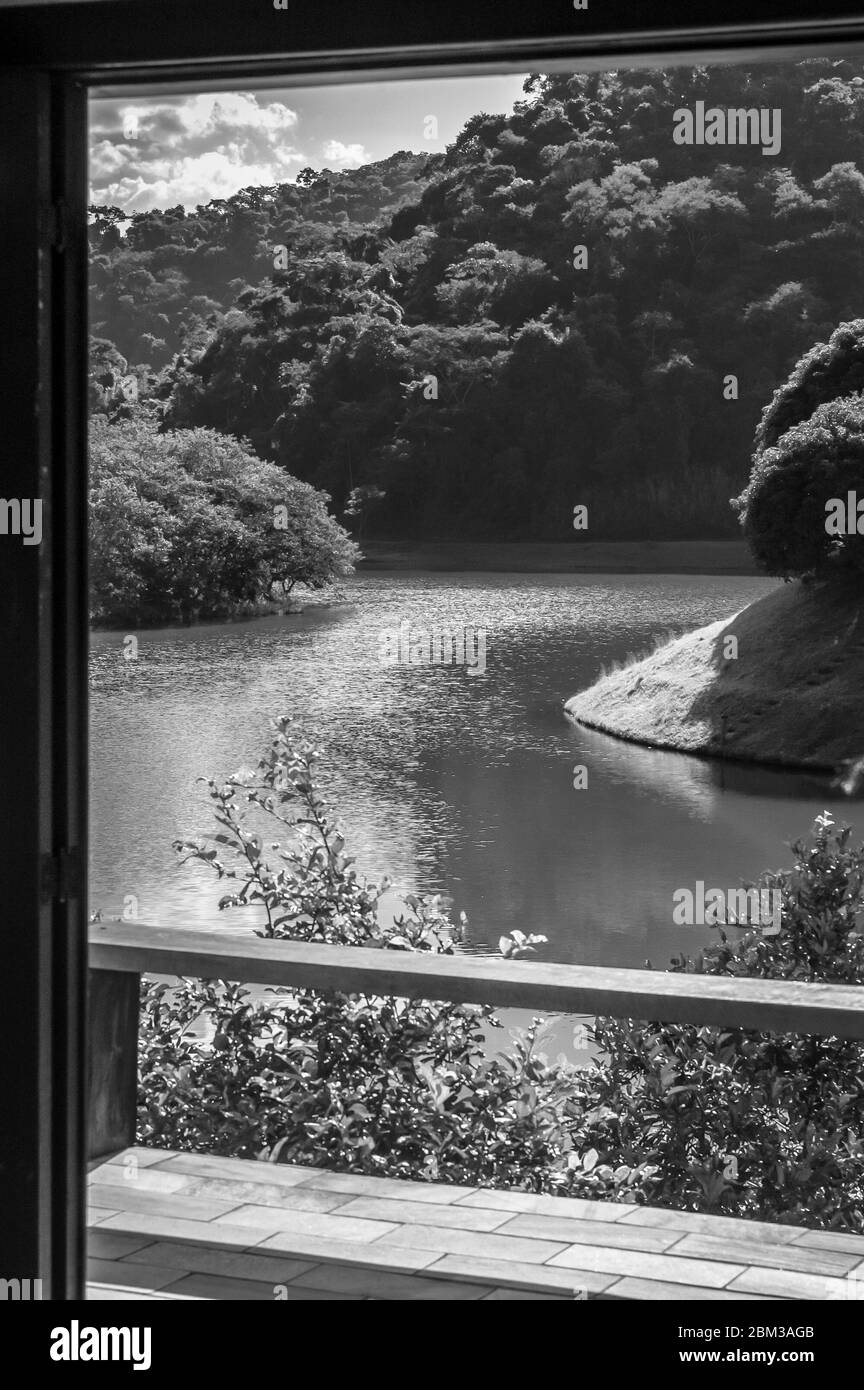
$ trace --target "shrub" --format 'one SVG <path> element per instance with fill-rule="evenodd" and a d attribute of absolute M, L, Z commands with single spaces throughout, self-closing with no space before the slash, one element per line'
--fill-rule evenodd
<path fill-rule="evenodd" d="M 151 1145 L 447 1182 L 473 1182 L 587 1196 L 644 1196 L 654 1178 L 649 1165 L 611 1167 L 574 1155 L 564 1117 L 579 1076 L 563 1062 L 549 1063 L 539 1050 L 540 1022 L 536 1020 L 508 1054 L 487 1057 L 483 1034 L 502 1025 L 489 1007 L 327 992 L 276 990 L 273 1003 L 256 1001 L 237 983 L 185 981 L 175 990 L 163 983 L 143 984 L 140 1038 L 139 1140 Z M 360 880 L 317 790 L 314 775 L 319 749 L 298 737 L 284 718 L 255 774 L 239 774 L 223 785 L 208 783 L 220 829 L 212 842 L 177 842 L 179 852 L 210 865 L 231 887 L 219 907 L 253 909 L 261 919 L 258 935 L 402 950 L 452 952 L 465 927 L 450 918 L 450 903 L 440 897 L 405 897 L 404 912 L 393 925 L 381 924 L 377 904 L 389 881 L 376 885 Z M 276 868 L 265 862 L 263 837 L 247 825 L 249 807 L 290 835 Z M 516 932 L 500 944 L 509 956 L 519 956 L 543 939 Z"/>
<path fill-rule="evenodd" d="M 782 1035 L 749 1031 L 607 1020 L 599 1022 L 596 1036 L 608 1059 L 596 1071 L 595 1118 L 579 1120 L 573 1143 L 590 1143 L 602 1154 L 626 1162 L 632 1153 L 657 1168 L 658 1178 L 651 1201 L 670 1207 L 857 1231 L 864 1231 L 864 1044 L 826 1036 Z M 848 826 L 838 830 L 827 813 L 817 819 L 810 838 L 794 845 L 794 869 L 762 876 L 758 885 L 782 892 L 782 931 L 773 939 L 750 931 L 735 945 L 724 937 L 695 962 L 679 959 L 674 969 L 707 974 L 853 984 L 864 983 L 864 847 L 851 848 Z"/>
<path fill-rule="evenodd" d="M 809 418 L 787 430 L 775 445 L 755 455 L 751 480 L 738 502 L 743 527 L 755 557 L 765 572 L 787 579 L 797 577 L 829 577 L 841 567 L 858 571 L 864 569 L 864 537 L 854 534 L 832 535 L 826 528 L 826 504 L 833 499 L 841 499 L 845 507 L 847 492 L 864 487 L 864 400 L 854 397 L 819 406 Z"/>
<path fill-rule="evenodd" d="M 594 1025 L 600 1054 L 586 1071 L 543 1056 L 540 1019 L 506 1053 L 487 1056 L 482 1035 L 501 1024 L 488 1007 L 280 989 L 272 1003 L 261 1003 L 236 983 L 184 981 L 179 988 L 144 983 L 140 1037 L 139 1141 L 146 1144 L 436 1181 L 517 1188 L 860 1231 L 864 1228 L 864 1045 L 835 1038 L 604 1019 Z M 315 786 L 315 745 L 297 742 L 289 721 L 280 719 L 271 749 L 254 773 L 209 785 L 220 829 L 212 842 L 177 844 L 233 885 L 219 907 L 254 909 L 262 919 L 258 934 L 374 946 L 382 949 L 454 951 L 462 931 L 445 899 L 407 897 L 405 914 L 392 925 L 381 925 L 378 904 L 385 887 L 360 881 Z M 673 961 L 674 971 L 851 984 L 864 983 L 864 852 L 824 814 L 807 840 L 794 845 L 794 868 L 761 877 L 757 886 L 782 892 L 782 931 L 775 939 L 748 931 L 734 944 L 724 934 L 695 960 Z M 247 806 L 282 825 L 292 839 L 275 870 L 263 858 L 263 838 L 247 826 Z M 538 940 L 515 933 L 501 948 L 520 956 Z"/>
<path fill-rule="evenodd" d="M 141 412 L 127 420 L 112 422 L 95 415 L 91 423 L 90 485 L 92 614 L 95 622 L 107 625 L 140 626 L 223 618 L 254 609 L 276 583 L 289 588 L 297 581 L 316 589 L 351 571 L 358 550 L 347 534 L 327 512 L 327 496 L 256 456 L 239 440 L 209 428 L 158 433 L 154 421 Z"/>

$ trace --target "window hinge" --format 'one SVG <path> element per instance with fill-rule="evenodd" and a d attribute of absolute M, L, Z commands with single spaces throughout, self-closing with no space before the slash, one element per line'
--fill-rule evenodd
<path fill-rule="evenodd" d="M 54 901 L 62 903 L 78 897 L 80 893 L 80 860 L 78 847 L 71 849 L 62 849 L 52 854 L 44 854 L 42 860 L 42 893 L 43 901 Z"/>

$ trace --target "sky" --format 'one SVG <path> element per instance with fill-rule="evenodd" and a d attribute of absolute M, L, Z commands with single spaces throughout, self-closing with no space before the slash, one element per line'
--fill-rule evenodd
<path fill-rule="evenodd" d="M 506 113 L 522 98 L 525 74 L 411 80 L 149 97 L 93 98 L 90 109 L 91 203 L 117 205 L 129 213 L 184 204 L 189 209 L 213 199 L 230 197 L 244 187 L 292 181 L 303 167 L 340 171 L 387 157 L 398 150 L 440 152 L 453 141 L 468 117 L 479 112 Z"/>

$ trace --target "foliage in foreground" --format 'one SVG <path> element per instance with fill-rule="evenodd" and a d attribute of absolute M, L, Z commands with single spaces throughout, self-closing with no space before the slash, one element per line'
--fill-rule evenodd
<path fill-rule="evenodd" d="M 238 984 L 186 982 L 178 993 L 163 984 L 144 985 L 140 1045 L 139 1137 L 148 1145 L 326 1166 L 401 1177 L 510 1186 L 594 1196 L 643 1191 L 652 1174 L 644 1165 L 611 1167 L 578 1157 L 568 1134 L 567 1114 L 573 1102 L 573 1072 L 544 1058 L 537 1047 L 538 1021 L 507 1055 L 485 1056 L 482 1036 L 501 1026 L 490 1007 L 306 991 L 275 990 L 272 1003 L 256 1001 Z M 452 952 L 465 926 L 452 921 L 446 899 L 406 896 L 402 916 L 389 926 L 379 921 L 379 900 L 391 885 L 360 880 L 314 783 L 317 748 L 294 737 L 288 720 L 279 720 L 272 746 L 254 774 L 239 773 L 225 784 L 208 783 L 220 830 L 208 844 L 177 843 L 178 850 L 211 866 L 228 887 L 221 908 L 251 908 L 262 922 L 258 935 L 398 950 Z M 247 823 L 250 807 L 289 838 L 271 867 L 264 857 L 264 840 Z M 516 933 L 500 943 L 507 955 L 520 955 L 542 939 Z"/>
<path fill-rule="evenodd" d="M 544 1057 L 539 1019 L 507 1051 L 491 1057 L 482 1036 L 501 1025 L 488 1007 L 277 990 L 271 1003 L 256 1001 L 238 984 L 187 982 L 178 990 L 144 984 L 140 1038 L 139 1140 L 150 1145 L 357 1170 L 389 1176 L 516 1188 L 854 1230 L 864 1230 L 864 1147 L 860 1138 L 864 1092 L 864 1046 L 836 1039 L 600 1019 L 594 1028 L 601 1053 L 587 1071 Z M 178 848 L 209 865 L 230 885 L 221 906 L 253 908 L 264 923 L 257 934 L 402 950 L 453 951 L 462 931 L 441 898 L 406 898 L 402 920 L 382 927 L 377 907 L 388 881 L 376 886 L 359 879 L 315 786 L 316 748 L 295 739 L 288 720 L 279 720 L 272 747 L 255 772 L 209 786 L 220 828 L 211 844 L 178 844 Z M 860 984 L 864 979 L 864 852 L 824 814 L 807 840 L 794 846 L 794 868 L 758 880 L 782 893 L 782 931 L 775 939 L 750 931 L 735 943 L 721 939 L 695 961 L 678 959 L 672 969 L 726 975 Z M 278 851 L 278 868 L 267 865 L 262 837 L 248 827 L 251 807 L 289 832 L 290 845 Z M 514 935 L 501 949 L 518 956 L 538 939 Z"/>
<path fill-rule="evenodd" d="M 327 511 L 327 496 L 256 456 L 238 439 L 205 428 L 160 433 L 145 412 L 112 422 L 95 415 L 91 425 L 90 486 L 92 616 L 96 624 L 140 626 L 223 618 L 250 611 L 268 597 L 274 584 L 288 590 L 299 582 L 316 589 L 351 571 L 358 549 Z"/>

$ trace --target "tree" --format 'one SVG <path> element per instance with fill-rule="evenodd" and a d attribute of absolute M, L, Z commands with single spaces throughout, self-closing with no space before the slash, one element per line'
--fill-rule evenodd
<path fill-rule="evenodd" d="M 841 572 L 856 572 L 864 581 L 864 534 L 858 534 L 856 514 L 853 530 L 847 531 L 847 497 L 860 486 L 864 473 L 864 400 L 856 396 L 819 405 L 809 418 L 787 430 L 775 445 L 756 454 L 750 484 L 737 502 L 744 530 L 758 563 L 769 573 L 784 578 L 833 578 Z"/>
<path fill-rule="evenodd" d="M 114 425 L 96 416 L 92 423 L 90 468 L 91 572 L 93 619 L 103 625 L 139 626 L 222 618 L 253 609 L 268 597 L 274 583 L 288 590 L 298 582 L 317 589 L 351 572 L 358 553 L 355 544 L 327 511 L 328 497 L 255 456 L 243 442 L 209 429 L 157 433 L 153 421 L 142 414 Z"/>
<path fill-rule="evenodd" d="M 756 453 L 774 446 L 787 429 L 810 418 L 819 405 L 864 391 L 864 318 L 840 324 L 826 343 L 818 343 L 798 361 L 788 378 L 777 390 L 763 413 L 755 438 Z"/>
<path fill-rule="evenodd" d="M 129 216 L 122 209 L 112 205 L 93 205 L 89 210 L 91 221 L 89 225 L 89 237 L 91 244 L 103 252 L 115 250 L 122 244 L 120 229 L 122 223 L 129 221 Z"/>
<path fill-rule="evenodd" d="M 251 189 L 197 208 L 137 213 L 124 237 L 112 238 L 114 209 L 95 209 L 92 240 L 93 330 L 132 364 L 152 363 L 170 427 L 205 426 L 248 438 L 257 452 L 331 494 L 338 514 L 353 489 L 370 486 L 387 492 L 367 522 L 377 536 L 563 538 L 569 512 L 562 498 L 591 491 L 595 537 L 735 535 L 736 525 L 726 500 L 746 485 L 760 411 L 805 348 L 847 316 L 864 289 L 864 63 L 836 58 L 780 63 L 532 76 L 512 113 L 477 113 L 442 156 L 404 152 L 344 173 L 303 169 L 295 182 Z M 758 144 L 730 149 L 674 144 L 670 113 L 697 100 L 711 105 L 783 109 L 783 166 L 764 158 Z M 859 352 L 839 346 L 782 388 L 767 412 L 756 447 L 769 447 L 825 400 L 864 388 Z M 276 245 L 287 248 L 287 269 L 273 268 Z M 737 393 L 727 394 L 727 375 L 738 373 Z M 423 394 L 433 375 L 441 390 Z"/>
<path fill-rule="evenodd" d="M 466 257 L 450 266 L 443 283 L 438 290 L 438 300 L 447 316 L 465 325 L 486 317 L 515 329 L 540 313 L 554 302 L 557 283 L 542 260 L 523 256 L 513 251 L 502 251 L 487 242 L 470 247 Z"/>

